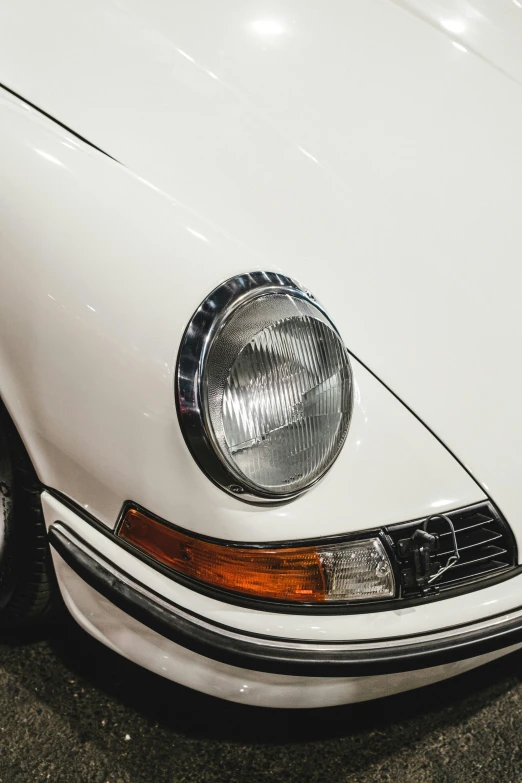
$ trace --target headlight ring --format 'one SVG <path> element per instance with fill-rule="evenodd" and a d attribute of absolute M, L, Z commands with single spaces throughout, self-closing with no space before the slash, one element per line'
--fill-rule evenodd
<path fill-rule="evenodd" d="M 257 503 L 286 501 L 298 496 L 315 484 L 329 469 L 340 452 L 348 431 L 352 408 L 352 374 L 347 352 L 334 325 L 320 305 L 290 278 L 271 272 L 254 272 L 232 278 L 215 289 L 200 306 L 190 321 L 181 343 L 176 373 L 176 398 L 181 428 L 190 450 L 203 471 L 222 489 L 244 500 Z"/>

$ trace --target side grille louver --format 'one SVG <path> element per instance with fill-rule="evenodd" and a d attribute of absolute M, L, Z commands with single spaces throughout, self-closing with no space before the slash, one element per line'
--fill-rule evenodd
<path fill-rule="evenodd" d="M 490 503 L 484 504 L 446 514 L 453 524 L 459 557 L 459 561 L 433 582 L 433 588 L 439 592 L 480 580 L 490 579 L 516 565 L 516 545 L 510 528 Z M 423 527 L 424 520 L 390 527 L 386 531 L 391 540 L 400 575 L 402 597 L 413 597 L 420 594 L 419 585 L 415 578 L 415 568 L 414 555 L 410 547 L 404 546 L 415 532 Z M 434 518 L 429 524 L 429 531 L 437 536 L 437 549 L 429 554 L 434 573 L 444 568 L 454 553 L 453 536 L 447 520 Z"/>

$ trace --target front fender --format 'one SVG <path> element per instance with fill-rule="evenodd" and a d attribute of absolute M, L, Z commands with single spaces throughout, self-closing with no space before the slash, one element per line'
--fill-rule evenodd
<path fill-rule="evenodd" d="M 275 508 L 249 506 L 221 491 L 204 476 L 188 452 L 179 427 L 174 400 L 174 375 L 178 346 L 187 323 L 196 307 L 219 282 L 236 274 L 260 268 L 300 276 L 298 269 L 285 270 L 208 222 L 115 161 L 104 155 L 7 93 L 0 92 L 0 261 L 3 279 L 0 288 L 0 393 L 17 425 L 43 484 L 67 495 L 108 526 L 115 526 L 123 502 L 130 499 L 187 529 L 225 539 L 263 541 L 331 535 L 403 521 L 477 502 L 484 497 L 482 490 L 433 435 L 366 368 L 354 358 L 355 408 L 348 440 L 334 467 L 318 486 L 294 502 Z"/>

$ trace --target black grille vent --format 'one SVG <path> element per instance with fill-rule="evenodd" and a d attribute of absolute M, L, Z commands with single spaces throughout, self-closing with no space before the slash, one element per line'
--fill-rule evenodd
<path fill-rule="evenodd" d="M 432 575 L 447 565 L 454 552 L 453 538 L 451 527 L 445 519 L 440 517 L 431 518 L 427 526 L 423 521 L 390 527 L 385 530 L 392 541 L 400 576 L 402 597 L 413 597 L 463 586 L 470 582 L 490 579 L 516 565 L 516 545 L 509 527 L 489 502 L 469 508 L 445 514 L 453 524 L 459 557 L 459 561 L 429 584 L 419 581 L 419 559 L 417 539 L 411 539 L 415 531 L 425 528 L 437 538 L 435 549 L 429 553 L 429 562 Z"/>

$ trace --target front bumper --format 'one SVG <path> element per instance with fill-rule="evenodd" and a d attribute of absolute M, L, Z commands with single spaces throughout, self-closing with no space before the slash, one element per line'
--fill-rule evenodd
<path fill-rule="evenodd" d="M 522 643 L 522 608 L 478 622 L 406 638 L 332 643 L 290 640 L 241 632 L 190 612 L 158 595 L 119 569 L 90 547 L 62 523 L 56 522 L 50 526 L 49 537 L 52 546 L 70 568 L 95 590 L 128 615 L 153 631 L 178 645 L 213 660 L 243 669 L 285 675 L 311 677 L 372 677 L 443 666 L 505 650 Z"/>

